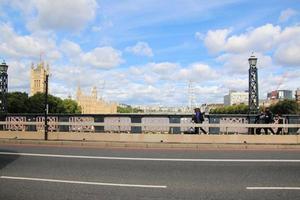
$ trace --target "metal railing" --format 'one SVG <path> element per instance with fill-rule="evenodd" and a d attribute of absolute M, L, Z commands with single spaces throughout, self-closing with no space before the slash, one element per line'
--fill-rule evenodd
<path fill-rule="evenodd" d="M 203 124 L 197 124 L 191 123 L 191 115 L 169 114 L 171 115 L 156 114 L 152 115 L 140 114 L 125 114 L 103 115 L 57 115 L 51 114 L 48 119 L 49 132 L 82 132 L 101 133 L 105 132 L 114 133 L 156 133 L 179 134 L 189 133 L 189 129 L 192 127 L 201 127 L 206 130 L 209 134 L 255 134 L 258 129 L 271 128 L 275 130 L 276 133 L 279 128 L 280 130 L 280 134 L 299 134 L 300 126 L 300 116 L 294 115 L 288 115 L 284 116 L 274 124 L 254 124 L 255 115 L 207 115 Z M 43 131 L 44 127 L 44 119 L 42 115 L 8 115 L 0 119 L 0 131 Z"/>

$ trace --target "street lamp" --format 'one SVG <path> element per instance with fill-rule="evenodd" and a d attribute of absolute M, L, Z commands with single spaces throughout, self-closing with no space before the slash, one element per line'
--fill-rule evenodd
<path fill-rule="evenodd" d="M 7 101 L 8 83 L 8 73 L 7 75 L 8 66 L 5 62 L 4 60 L 2 64 L 0 64 L 0 113 L 7 113 Z"/>
<path fill-rule="evenodd" d="M 44 139 L 47 140 L 48 140 L 48 77 L 49 77 L 48 73 L 46 73 L 45 80 L 45 102 L 44 113 L 45 117 L 44 115 L 45 121 L 45 134 Z"/>
<path fill-rule="evenodd" d="M 259 107 L 258 87 L 258 79 L 257 66 L 256 68 L 257 62 L 257 58 L 253 55 L 248 59 L 249 65 L 249 113 L 253 113 L 254 114 L 258 113 Z"/>
<path fill-rule="evenodd" d="M 250 66 L 256 67 L 257 62 L 257 58 L 253 55 L 252 54 L 248 60 L 250 67 L 252 67 Z"/>

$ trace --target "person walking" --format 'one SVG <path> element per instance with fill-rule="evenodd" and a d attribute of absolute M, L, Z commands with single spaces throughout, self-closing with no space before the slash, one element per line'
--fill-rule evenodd
<path fill-rule="evenodd" d="M 195 108 L 194 110 L 195 112 L 192 118 L 192 121 L 197 124 L 201 124 L 204 120 L 203 112 L 202 114 L 200 108 Z M 199 130 L 201 130 L 204 134 L 208 134 L 207 133 L 202 127 L 195 127 L 195 134 L 199 134 L 200 133 Z"/>

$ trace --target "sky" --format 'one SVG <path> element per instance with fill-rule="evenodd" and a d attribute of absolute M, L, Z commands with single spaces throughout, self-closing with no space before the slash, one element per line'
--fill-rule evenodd
<path fill-rule="evenodd" d="M 93 87 L 97 86 L 99 97 L 109 101 L 133 105 L 187 106 L 189 102 L 189 85 L 192 85 L 197 104 L 208 103 L 223 103 L 223 97 L 230 90 L 244 91 L 248 89 L 248 59 L 253 53 L 258 59 L 259 99 L 265 99 L 267 92 L 278 89 L 296 90 L 300 85 L 300 0 L 250 0 L 114 0 L 0 0 L 0 58 L 8 63 L 9 91 L 29 92 L 31 63 L 37 64 L 41 59 L 50 65 L 49 89 L 51 94 L 64 98 L 70 96 L 74 99 L 78 85 L 88 95 Z"/>

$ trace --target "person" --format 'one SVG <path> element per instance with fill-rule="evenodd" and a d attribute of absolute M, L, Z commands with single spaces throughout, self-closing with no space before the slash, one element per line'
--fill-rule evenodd
<path fill-rule="evenodd" d="M 277 114 L 275 117 L 277 121 L 277 124 L 283 124 L 284 121 L 281 115 Z M 276 135 L 283 134 L 284 132 L 283 133 L 283 129 L 284 128 L 281 127 L 277 128 Z"/>
<path fill-rule="evenodd" d="M 197 124 L 199 124 L 203 122 L 204 120 L 203 112 L 202 114 L 200 108 L 195 108 L 194 110 L 195 112 L 192 118 L 192 121 Z M 195 127 L 195 134 L 199 134 L 200 133 L 199 131 L 201 128 L 201 130 L 204 134 L 208 134 L 207 133 L 202 127 Z"/>
<path fill-rule="evenodd" d="M 260 114 L 256 116 L 255 120 L 255 124 L 264 124 L 265 120 L 265 116 L 264 112 L 260 112 Z M 263 128 L 256 128 L 256 134 L 261 134 L 261 129 Z"/>
<path fill-rule="evenodd" d="M 264 116 L 265 114 L 265 124 L 270 124 L 274 122 L 273 114 L 268 107 L 267 109 L 266 107 L 265 111 Z M 274 130 L 270 127 L 266 128 L 264 128 L 265 134 L 268 134 L 268 130 L 270 130 L 272 134 L 275 134 Z"/>

